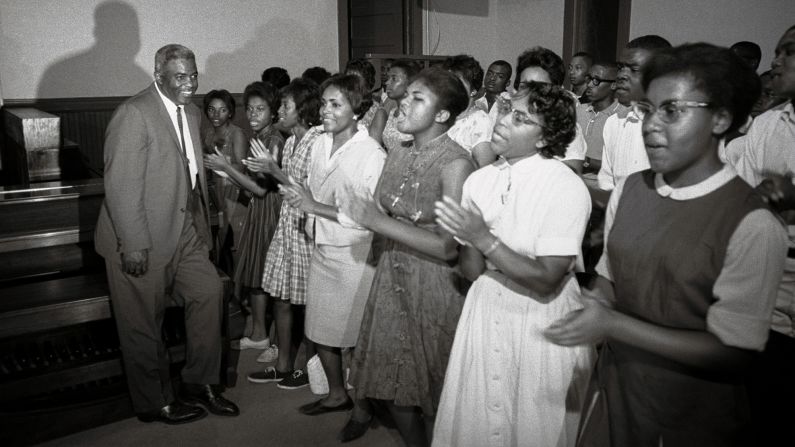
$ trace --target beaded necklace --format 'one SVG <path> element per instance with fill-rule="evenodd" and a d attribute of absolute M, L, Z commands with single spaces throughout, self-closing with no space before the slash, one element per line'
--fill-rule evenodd
<path fill-rule="evenodd" d="M 414 224 L 422 217 L 422 210 L 417 209 L 420 182 L 416 180 L 416 174 L 424 168 L 426 160 L 422 160 L 417 164 L 417 160 L 423 151 L 417 149 L 413 143 L 409 150 L 409 155 L 411 158 L 408 168 L 403 175 L 401 183 L 397 190 L 397 194 L 389 194 L 388 197 L 391 201 L 391 208 L 395 208 L 398 203 L 403 199 L 407 185 L 414 190 L 413 204 L 412 208 L 414 211 L 408 215 L 410 219 Z"/>

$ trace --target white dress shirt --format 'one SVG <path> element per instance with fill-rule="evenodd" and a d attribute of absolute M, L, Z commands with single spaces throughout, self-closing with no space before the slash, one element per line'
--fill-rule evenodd
<path fill-rule="evenodd" d="M 175 130 L 178 140 L 180 136 L 180 132 L 177 115 L 177 108 L 182 107 L 183 136 L 184 136 L 186 156 L 188 160 L 191 185 L 192 188 L 196 186 L 196 183 L 198 171 L 195 152 L 192 139 L 190 134 L 188 122 L 184 106 L 179 106 L 164 95 L 157 84 L 155 83 L 158 92 L 168 112 Z"/>
<path fill-rule="evenodd" d="M 602 153 L 602 165 L 597 177 L 599 189 L 610 191 L 614 189 L 618 181 L 632 174 L 650 168 L 642 135 L 642 124 L 643 118 L 638 116 L 630 108 L 610 116 L 606 120 L 603 133 L 604 147 Z"/>

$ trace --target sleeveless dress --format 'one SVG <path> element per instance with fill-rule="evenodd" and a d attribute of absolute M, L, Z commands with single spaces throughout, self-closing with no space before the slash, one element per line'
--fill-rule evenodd
<path fill-rule="evenodd" d="M 307 214 L 283 202 L 276 230 L 267 252 L 262 281 L 263 290 L 273 296 L 297 305 L 306 305 L 306 284 L 312 251 L 313 237 L 306 232 Z M 317 126 L 309 129 L 300 141 L 296 145 L 295 136 L 291 136 L 285 144 L 283 158 L 283 173 L 301 183 L 306 183 L 313 143 L 323 131 L 323 126 Z"/>
<path fill-rule="evenodd" d="M 263 197 L 252 196 L 241 232 L 238 263 L 235 269 L 234 278 L 235 286 L 238 293 L 241 287 L 258 288 L 262 287 L 262 276 L 264 268 L 265 257 L 278 222 L 282 199 L 278 192 L 277 183 L 270 177 L 264 179 L 256 178 L 257 183 L 268 191 Z M 277 160 L 281 160 L 281 154 L 285 139 L 271 125 L 258 132 L 257 137 L 271 152 Z"/>
<path fill-rule="evenodd" d="M 413 140 L 413 136 L 410 134 L 404 134 L 397 129 L 396 122 L 396 118 L 392 112 L 390 112 L 385 125 L 382 135 L 383 146 L 388 153 L 402 145 L 406 142 Z"/>
<path fill-rule="evenodd" d="M 435 414 L 459 315 L 463 305 L 467 282 L 448 263 L 433 259 L 393 240 L 387 240 L 379 259 L 374 280 L 366 306 L 352 365 L 351 383 L 355 388 L 356 397 L 390 400 L 401 406 L 419 406 L 428 417 Z M 401 147 L 389 152 L 380 182 L 378 201 L 390 216 L 435 232 L 438 227 L 434 221 L 434 202 L 442 198 L 440 173 L 453 159 L 471 160 L 468 153 L 445 134 L 429 142 L 423 148 Z"/>

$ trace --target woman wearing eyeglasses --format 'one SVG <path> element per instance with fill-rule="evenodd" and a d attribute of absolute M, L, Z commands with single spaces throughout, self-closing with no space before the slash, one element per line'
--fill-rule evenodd
<path fill-rule="evenodd" d="M 581 266 L 580 247 L 590 209 L 590 196 L 579 177 L 555 157 L 563 154 L 576 133 L 575 98 L 561 87 L 533 82 L 509 103 L 500 102 L 501 114 L 493 132 L 492 147 L 500 160 L 473 173 L 464 184 L 461 205 L 447 197 L 436 205 L 437 223 L 464 243 L 459 261 L 462 272 L 475 282 L 469 290 L 457 330 L 438 411 L 434 436 L 434 446 L 558 446 L 573 445 L 593 356 L 593 348 L 585 346 L 561 347 L 546 340 L 542 332 L 548 325 L 580 307 L 580 290 L 574 275 L 575 266 Z"/>
<path fill-rule="evenodd" d="M 582 422 L 581 446 L 738 446 L 755 445 L 749 437 L 749 404 L 745 384 L 748 367 L 765 344 L 786 248 L 786 233 L 754 191 L 717 157 L 719 140 L 744 123 L 760 91 L 759 79 L 732 51 L 706 44 L 689 44 L 660 52 L 644 70 L 643 82 L 647 100 L 632 105 L 643 119 L 642 131 L 651 169 L 636 173 L 619 182 L 610 198 L 606 214 L 605 251 L 596 270 L 600 275 L 582 310 L 566 317 L 546 330 L 547 338 L 565 347 L 603 342 L 588 401 L 588 418 Z"/>

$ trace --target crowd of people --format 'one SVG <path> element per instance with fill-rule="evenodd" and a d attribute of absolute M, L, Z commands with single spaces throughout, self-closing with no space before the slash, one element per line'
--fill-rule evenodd
<path fill-rule="evenodd" d="M 308 386 L 307 361 L 317 355 L 329 389 L 323 397 L 298 408 L 307 417 L 346 411 L 351 415 L 336 437 L 344 443 L 367 435 L 377 405 L 386 407 L 407 446 L 710 446 L 787 445 L 792 415 L 795 294 L 795 25 L 782 34 L 769 72 L 757 75 L 761 49 L 749 41 L 728 48 L 700 42 L 675 46 L 656 34 L 632 38 L 614 62 L 578 52 L 566 67 L 560 55 L 537 46 L 520 53 L 515 65 L 497 59 L 486 70 L 470 55 L 453 56 L 424 70 L 414 59 L 393 60 L 376 89 L 375 68 L 364 59 L 353 59 L 339 75 L 314 66 L 292 80 L 284 69 L 272 66 L 244 90 L 243 99 L 250 131 L 232 124 L 236 101 L 226 89 L 212 90 L 203 98 L 207 127 L 200 131 L 190 99 L 197 87 L 194 55 L 186 48 L 171 44 L 157 52 L 154 85 L 117 110 L 106 144 L 106 200 L 100 227 L 116 316 L 133 313 L 118 326 L 130 385 L 140 419 L 182 424 L 212 413 L 234 417 L 240 410 L 220 394 L 208 369 L 217 366 L 219 327 L 210 324 L 218 282 L 208 258 L 207 198 L 222 211 L 215 246 L 230 267 L 237 297 L 251 312 L 250 330 L 237 347 L 262 350 L 257 361 L 272 364 L 249 374 L 247 380 L 289 390 Z M 162 373 L 162 345 L 135 327 L 162 324 L 160 286 L 185 297 L 190 338 L 181 400 L 174 398 Z M 166 185 L 178 192 L 164 204 L 161 176 L 179 177 Z M 167 229 L 155 213 L 164 209 L 181 217 Z M 163 143 L 151 142 L 155 118 L 164 122 Z M 185 131 L 180 108 L 190 120 Z"/>

